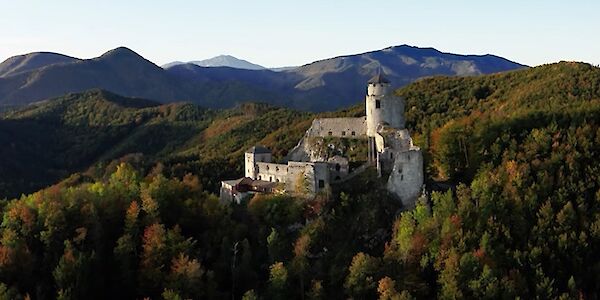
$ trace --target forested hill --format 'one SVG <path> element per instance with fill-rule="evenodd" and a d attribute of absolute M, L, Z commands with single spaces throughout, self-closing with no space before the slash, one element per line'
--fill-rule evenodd
<path fill-rule="evenodd" d="M 245 149 L 259 142 L 273 147 L 277 156 L 283 155 L 297 143 L 310 121 L 309 114 L 296 112 L 263 104 L 246 104 L 227 110 L 217 111 L 204 109 L 189 103 L 161 104 L 148 100 L 122 97 L 102 90 L 95 90 L 82 93 L 72 94 L 52 99 L 18 110 L 4 113 L 0 120 L 0 143 L 6 146 L 0 148 L 0 154 L 4 159 L 0 160 L 0 198 L 17 196 L 21 193 L 28 193 L 57 182 L 75 172 L 94 172 L 94 166 L 102 166 L 127 154 L 130 159 L 142 159 L 150 164 L 159 160 L 166 162 L 176 159 L 183 160 L 189 165 L 195 165 L 195 172 L 201 172 L 206 164 L 208 173 L 203 182 L 214 192 L 221 176 L 236 176 L 234 172 L 241 169 L 238 160 Z"/>
<path fill-rule="evenodd" d="M 136 108 L 102 98 L 119 97 L 98 92 L 66 96 L 53 105 L 51 101 L 26 111 L 8 114 L 0 124 L 40 132 L 65 132 L 86 125 L 70 139 L 74 145 L 100 133 L 119 135 L 123 123 L 133 127 L 120 139 L 89 161 L 105 161 L 50 188 L 13 200 L 3 201 L 0 231 L 0 295 L 15 299 L 27 295 L 37 298 L 198 298 L 339 299 L 486 298 L 595 299 L 600 297 L 600 174 L 600 69 L 586 64 L 565 62 L 501 74 L 463 78 L 439 77 L 422 80 L 396 91 L 407 99 L 407 124 L 417 144 L 425 150 L 429 188 L 438 186 L 440 179 L 455 187 L 443 192 L 430 191 L 413 209 L 405 211 L 381 188 L 385 185 L 372 169 L 311 201 L 283 195 L 259 196 L 241 205 L 222 206 L 211 192 L 219 177 L 240 176 L 244 148 L 255 143 L 266 144 L 280 157 L 300 138 L 314 115 L 254 104 L 223 111 L 210 111 L 184 104 L 157 106 L 148 101 Z M 88 101 L 108 108 L 103 110 L 70 109 Z M 335 115 L 362 115 L 364 107 L 357 106 Z M 60 138 L 47 138 L 47 142 L 28 153 L 52 147 Z M 113 160 L 133 151 L 146 153 Z M 100 119 L 114 120 L 113 126 L 104 126 Z M 19 127 L 14 122 L 23 122 L 31 127 Z"/>
<path fill-rule="evenodd" d="M 600 98 L 600 69 L 589 64 L 570 62 L 562 62 L 529 69 L 486 76 L 453 78 L 449 77 L 439 77 L 423 79 L 396 92 L 405 97 L 407 102 L 406 117 L 409 126 L 419 133 L 427 133 L 427 139 L 423 143 L 431 148 L 435 164 L 431 171 L 443 178 L 456 177 L 460 180 L 462 175 L 473 175 L 484 161 L 489 163 L 491 152 L 500 150 L 491 147 L 509 134 L 522 134 L 537 127 L 553 124 L 559 128 L 568 128 L 572 122 L 593 123 L 596 116 Z"/>

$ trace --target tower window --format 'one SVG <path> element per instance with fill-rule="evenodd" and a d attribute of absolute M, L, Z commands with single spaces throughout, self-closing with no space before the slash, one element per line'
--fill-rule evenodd
<path fill-rule="evenodd" d="M 356 134 L 355 130 L 354 132 L 353 130 L 351 133 L 352 136 L 355 136 Z"/>
<path fill-rule="evenodd" d="M 344 131 L 342 131 L 341 135 L 344 136 L 346 135 L 346 132 Z"/>
<path fill-rule="evenodd" d="M 320 188 L 324 188 L 325 184 L 324 180 L 319 180 L 318 183 L 318 187 Z"/>
<path fill-rule="evenodd" d="M 378 109 L 381 107 L 381 102 L 380 100 L 376 100 L 375 103 L 375 108 Z"/>

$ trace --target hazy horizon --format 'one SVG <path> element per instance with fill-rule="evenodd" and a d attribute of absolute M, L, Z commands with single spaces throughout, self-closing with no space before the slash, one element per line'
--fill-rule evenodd
<path fill-rule="evenodd" d="M 128 47 L 158 65 L 179 61 L 203 60 L 220 55 L 230 55 L 267 67 L 296 66 L 327 58 L 376 50 L 405 44 L 424 48 L 431 47 L 443 52 L 470 55 L 494 54 L 519 63 L 533 66 L 565 60 L 600 64 L 600 58 L 594 55 L 600 51 L 600 40 L 594 39 L 596 28 L 600 28 L 600 20 L 595 16 L 600 4 L 584 1 L 565 3 L 558 1 L 533 1 L 522 3 L 514 0 L 491 4 L 463 0 L 459 4 L 436 1 L 397 3 L 366 3 L 362 1 L 347 1 L 341 4 L 308 0 L 300 4 L 284 3 L 280 1 L 264 1 L 256 3 L 230 1 L 217 3 L 176 1 L 152 3 L 138 0 L 121 3 L 113 0 L 90 4 L 71 0 L 50 2 L 34 0 L 3 3 L 4 13 L 1 20 L 0 61 L 16 55 L 42 51 L 59 53 L 80 58 L 96 57 L 111 49 L 121 46 Z"/>

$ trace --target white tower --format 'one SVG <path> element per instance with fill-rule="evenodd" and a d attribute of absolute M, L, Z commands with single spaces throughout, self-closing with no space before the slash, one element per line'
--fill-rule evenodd
<path fill-rule="evenodd" d="M 405 125 L 404 114 L 404 108 L 405 104 L 402 98 L 394 96 L 391 92 L 390 81 L 380 74 L 368 80 L 368 84 L 366 100 L 367 131 L 367 135 L 371 137 L 376 136 L 378 124 L 386 124 L 394 128 L 403 129 Z"/>
<path fill-rule="evenodd" d="M 260 146 L 255 146 L 248 149 L 245 153 L 245 176 L 256 180 L 257 176 L 256 167 L 256 162 L 265 162 L 270 163 L 272 160 L 272 155 L 270 150 L 264 147 Z"/>

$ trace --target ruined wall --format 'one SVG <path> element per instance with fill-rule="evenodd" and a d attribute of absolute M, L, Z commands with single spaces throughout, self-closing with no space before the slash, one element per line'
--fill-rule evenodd
<path fill-rule="evenodd" d="M 328 118 L 314 119 L 312 124 L 306 133 L 310 137 L 325 137 L 329 136 L 351 138 L 363 138 L 366 134 L 366 117 L 359 117 L 357 118 Z"/>
<path fill-rule="evenodd" d="M 257 162 L 256 165 L 256 179 L 265 181 L 276 182 L 286 182 L 287 175 L 288 171 L 288 165 L 284 164 L 269 163 Z"/>
<path fill-rule="evenodd" d="M 330 181 L 329 176 L 328 163 L 317 163 L 295 162 L 288 162 L 288 172 L 286 182 L 286 192 L 312 195 L 329 186 Z"/>
<path fill-rule="evenodd" d="M 419 148 L 415 147 L 413 149 L 408 151 L 395 153 L 395 157 L 392 171 L 388 180 L 387 186 L 387 190 L 399 197 L 405 207 L 413 207 L 417 199 L 421 193 L 424 181 L 423 160 L 422 152 Z"/>
<path fill-rule="evenodd" d="M 259 162 L 265 162 L 270 163 L 272 160 L 272 154 L 270 153 L 257 153 L 259 154 L 251 153 L 245 153 L 245 161 L 244 159 L 245 167 L 245 177 L 248 177 L 253 179 L 257 179 L 258 175 L 256 171 L 256 163 Z"/>

